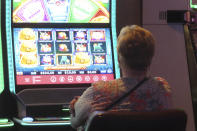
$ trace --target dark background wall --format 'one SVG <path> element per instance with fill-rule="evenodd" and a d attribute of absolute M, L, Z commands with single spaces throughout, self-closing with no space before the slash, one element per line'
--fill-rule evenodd
<path fill-rule="evenodd" d="M 134 24 L 138 25 L 142 25 L 142 0 L 117 0 L 116 7 L 117 5 L 116 9 L 117 8 L 116 12 L 117 16 L 116 16 L 117 18 L 117 22 L 116 20 L 117 24 L 117 34 L 119 34 L 121 28 L 126 25 L 130 25 Z"/>

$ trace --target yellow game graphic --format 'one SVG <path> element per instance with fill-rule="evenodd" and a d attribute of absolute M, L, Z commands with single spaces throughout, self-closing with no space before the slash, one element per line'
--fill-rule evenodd
<path fill-rule="evenodd" d="M 20 51 L 23 52 L 36 52 L 37 50 L 37 49 L 36 45 L 34 41 L 21 41 Z"/>
<path fill-rule="evenodd" d="M 89 53 L 82 52 L 78 53 L 76 53 L 75 60 L 75 64 L 81 64 L 90 65 L 91 64 L 90 60 L 91 62 L 90 57 L 91 56 L 87 54 Z"/>
<path fill-rule="evenodd" d="M 36 39 L 36 35 L 34 31 L 35 30 L 33 30 L 30 28 L 24 28 L 26 29 L 22 29 L 19 33 L 19 40 L 35 40 Z"/>
<path fill-rule="evenodd" d="M 37 56 L 36 54 L 28 53 L 24 54 L 20 54 L 20 64 L 23 66 L 28 67 L 37 66 L 38 63 Z"/>

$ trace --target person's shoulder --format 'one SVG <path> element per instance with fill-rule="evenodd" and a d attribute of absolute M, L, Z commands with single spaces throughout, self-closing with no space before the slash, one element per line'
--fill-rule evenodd
<path fill-rule="evenodd" d="M 171 92 L 171 88 L 168 82 L 167 81 L 167 80 L 162 77 L 152 77 L 152 81 L 158 86 L 165 90 L 167 92 Z"/>
<path fill-rule="evenodd" d="M 153 80 L 158 83 L 164 85 L 162 84 L 167 85 L 168 85 L 168 84 L 167 80 L 162 77 L 152 77 Z"/>
<path fill-rule="evenodd" d="M 92 84 L 92 87 L 95 89 L 99 89 L 97 90 L 104 88 L 117 87 L 121 85 L 122 84 L 122 80 L 120 79 L 113 79 L 115 80 L 103 81 L 99 81 Z"/>

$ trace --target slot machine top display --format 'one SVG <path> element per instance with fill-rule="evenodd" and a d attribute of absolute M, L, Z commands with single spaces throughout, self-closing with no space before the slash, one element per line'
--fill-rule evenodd
<path fill-rule="evenodd" d="M 109 23 L 110 21 L 110 12 L 109 14 L 110 8 L 110 1 L 108 0 L 13 0 L 13 16 L 12 14 L 13 23 L 65 23 Z"/>

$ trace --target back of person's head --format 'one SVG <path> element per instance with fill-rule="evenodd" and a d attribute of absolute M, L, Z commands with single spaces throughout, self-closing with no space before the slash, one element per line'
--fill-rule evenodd
<path fill-rule="evenodd" d="M 117 48 L 119 60 L 119 64 L 126 68 L 129 68 L 133 70 L 141 71 L 145 71 L 150 66 L 152 59 L 152 58 L 154 55 L 155 45 L 155 41 L 153 35 L 147 30 L 141 27 L 136 25 L 131 25 L 133 26 L 126 26 L 122 28 L 118 37 L 118 44 Z"/>

